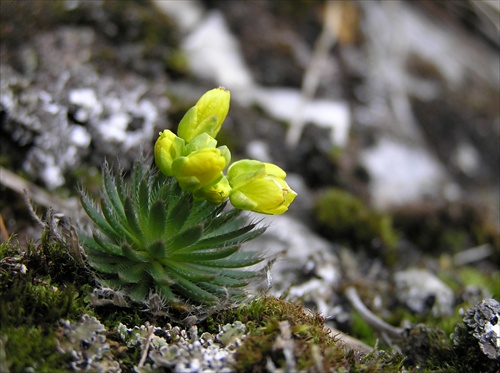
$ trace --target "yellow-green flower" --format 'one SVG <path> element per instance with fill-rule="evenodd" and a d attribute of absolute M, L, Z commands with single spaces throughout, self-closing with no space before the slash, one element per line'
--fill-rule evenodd
<path fill-rule="evenodd" d="M 182 156 L 175 159 L 172 164 L 172 172 L 182 189 L 189 191 L 194 191 L 200 188 L 211 186 L 219 181 L 223 176 L 222 172 L 227 165 L 226 156 L 222 153 L 220 149 L 214 148 L 205 148 L 192 152 L 186 156 Z"/>
<path fill-rule="evenodd" d="M 228 180 L 224 175 L 216 184 L 210 186 L 199 189 L 192 194 L 198 199 L 202 199 L 216 204 L 220 204 L 226 200 L 229 196 L 231 189 Z"/>
<path fill-rule="evenodd" d="M 276 165 L 252 160 L 244 160 L 233 163 L 229 168 L 227 178 L 232 189 L 229 197 L 232 205 L 237 208 L 267 214 L 281 214 L 288 210 L 289 206 L 295 198 L 297 194 L 289 187 L 285 180 L 286 173 Z"/>
<path fill-rule="evenodd" d="M 206 92 L 199 100 L 196 105 L 189 109 L 180 122 L 178 128 L 178 135 L 187 142 L 191 141 L 200 134 L 205 133 L 215 138 L 219 131 L 223 122 L 227 115 L 229 109 L 230 99 L 230 92 L 223 87 L 219 87 Z"/>
<path fill-rule="evenodd" d="M 161 171 L 163 173 L 168 176 L 173 176 L 172 169 L 172 164 L 175 159 L 179 157 L 184 153 L 185 145 L 185 141 L 181 138 L 175 135 L 172 131 L 168 130 L 164 130 L 163 132 L 160 132 L 159 137 L 155 143 L 154 152 L 155 161 L 157 166 Z"/>

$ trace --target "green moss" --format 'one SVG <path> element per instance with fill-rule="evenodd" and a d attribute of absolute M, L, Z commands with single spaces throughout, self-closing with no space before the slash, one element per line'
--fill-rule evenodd
<path fill-rule="evenodd" d="M 91 288 L 91 281 L 85 270 L 78 266 L 68 253 L 64 244 L 52 241 L 45 232 L 46 241 L 42 244 L 36 245 L 32 242 L 23 248 L 12 239 L 0 245 L 0 335 L 4 340 L 8 370 L 15 372 L 31 368 L 38 372 L 51 372 L 64 366 L 67 360 L 57 349 L 55 334 L 60 319 L 75 319 L 90 311 L 86 298 Z"/>
<path fill-rule="evenodd" d="M 393 228 L 391 217 L 385 214 L 372 210 L 360 199 L 348 192 L 337 188 L 331 188 L 319 195 L 315 202 L 315 212 L 316 218 L 319 224 L 319 229 L 324 235 L 333 240 L 345 243 L 354 248 L 363 248 L 380 249 L 386 249 L 385 258 L 388 262 L 394 262 L 393 252 L 397 244 L 398 236 Z"/>
<path fill-rule="evenodd" d="M 64 260 L 54 252 L 61 253 L 61 248 L 50 245 L 45 249 L 40 246 L 36 247 L 31 243 L 22 255 L 18 246 L 9 242 L 1 245 L 0 293 L 2 301 L 0 305 L 0 327 L 50 323 L 56 322 L 62 317 L 78 317 L 85 306 L 82 298 L 85 294 L 80 294 L 75 285 L 74 280 L 79 278 L 72 258 L 66 252 Z"/>
<path fill-rule="evenodd" d="M 398 372 L 403 357 L 396 354 L 388 358 L 389 354 L 361 354 L 349 350 L 325 329 L 325 319 L 318 314 L 309 313 L 300 304 L 292 303 L 273 297 L 263 297 L 255 300 L 236 309 L 227 311 L 220 314 L 214 319 L 214 325 L 229 323 L 239 320 L 246 324 L 249 334 L 236 354 L 236 370 L 244 372 L 264 372 L 269 358 L 277 368 L 286 368 L 286 360 L 282 350 L 277 347 L 277 340 L 282 337 L 280 323 L 287 320 L 292 336 L 294 353 L 298 370 L 318 369 L 318 363 L 322 371 L 370 371 Z"/>
<path fill-rule="evenodd" d="M 55 332 L 56 328 L 51 325 L 43 326 L 21 325 L 17 326 L 2 327 L 0 332 L 5 343 L 6 361 L 6 367 L 11 372 L 15 372 L 28 371 L 28 367 L 39 373 L 59 371 L 68 366 L 69 356 L 62 355 L 57 349 Z"/>
<path fill-rule="evenodd" d="M 422 251 L 436 255 L 444 253 L 453 254 L 469 248 L 489 243 L 494 250 L 493 261 L 497 261 L 500 256 L 500 235 L 495 223 L 488 214 L 486 210 L 467 202 L 454 202 L 441 205 L 433 205 L 423 204 L 406 206 L 392 212 L 396 228 L 404 233 L 406 238 L 417 246 Z"/>
<path fill-rule="evenodd" d="M 351 315 L 352 320 L 352 324 L 351 328 L 350 333 L 358 339 L 370 346 L 374 346 L 377 342 L 377 336 L 375 332 L 371 326 L 357 313 L 353 312 Z"/>

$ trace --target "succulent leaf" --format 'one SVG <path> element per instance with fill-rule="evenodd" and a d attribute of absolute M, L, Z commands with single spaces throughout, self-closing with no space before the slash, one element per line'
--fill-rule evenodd
<path fill-rule="evenodd" d="M 137 212 L 132 198 L 128 196 L 124 198 L 124 210 L 127 222 L 131 232 L 136 237 L 141 241 L 141 244 L 145 244 L 146 239 L 143 231 L 141 227 Z"/>
<path fill-rule="evenodd" d="M 131 286 L 130 285 L 129 295 L 132 300 L 136 301 L 140 301 L 146 298 L 149 293 L 150 290 L 147 283 L 141 282 L 137 283 L 136 283 Z"/>
<path fill-rule="evenodd" d="M 147 247 L 147 251 L 149 252 L 150 256 L 150 258 L 159 259 L 168 257 L 167 256 L 167 248 L 164 242 L 160 240 L 153 243 Z"/>
<path fill-rule="evenodd" d="M 208 281 L 212 280 L 217 276 L 214 274 L 209 274 L 204 271 L 182 263 L 176 262 L 178 263 L 170 263 L 169 267 L 173 272 L 191 281 Z"/>
<path fill-rule="evenodd" d="M 171 273 L 175 281 L 175 287 L 179 289 L 189 297 L 189 298 L 198 300 L 205 304 L 210 305 L 217 303 L 218 299 L 215 295 L 209 292 L 198 286 L 193 282 L 179 275 Z"/>
<path fill-rule="evenodd" d="M 90 200 L 86 194 L 82 193 L 81 196 L 81 202 L 84 209 L 87 214 L 90 218 L 99 228 L 103 233 L 110 237 L 116 234 L 107 222 L 105 218 L 99 213 L 94 204 Z"/>
<path fill-rule="evenodd" d="M 148 219 L 150 209 L 149 188 L 148 180 L 146 179 L 141 180 L 139 184 L 137 189 L 135 190 L 136 194 L 136 206 L 141 226 L 144 230 L 147 227 L 149 222 Z"/>
<path fill-rule="evenodd" d="M 104 239 L 99 235 L 94 233 L 93 238 L 93 239 L 97 245 L 98 245 L 96 250 L 106 254 L 121 256 L 123 255 L 120 246 L 116 245 L 113 243 Z"/>
<path fill-rule="evenodd" d="M 148 225 L 146 231 L 149 233 L 147 237 L 151 240 L 157 237 L 162 237 L 163 233 L 166 228 L 167 217 L 166 212 L 166 208 L 165 204 L 162 200 L 158 200 L 153 203 L 149 212 Z"/>
<path fill-rule="evenodd" d="M 190 213 L 192 206 L 192 198 L 190 194 L 185 194 L 180 198 L 178 199 L 169 211 L 168 214 L 167 232 L 170 237 L 176 234 L 181 230 L 185 223 Z"/>
<path fill-rule="evenodd" d="M 168 241 L 168 245 L 172 247 L 181 247 L 186 248 L 192 245 L 198 241 L 202 237 L 203 231 L 203 226 L 197 225 L 188 228 L 173 237 Z"/>
<path fill-rule="evenodd" d="M 141 251 L 135 250 L 130 246 L 128 244 L 124 244 L 122 248 L 123 254 L 125 257 L 131 261 L 141 263 L 146 263 L 150 261 L 151 259 L 148 253 Z"/>
<path fill-rule="evenodd" d="M 238 245 L 242 243 L 252 239 L 258 236 L 264 232 L 265 228 L 255 229 L 254 223 L 239 229 L 215 236 L 214 236 L 201 240 L 184 251 L 194 250 L 209 249 L 224 246 L 233 245 L 237 244 Z"/>
<path fill-rule="evenodd" d="M 109 201 L 118 218 L 121 222 L 126 221 L 126 219 L 123 204 L 119 196 L 115 182 L 112 177 L 110 171 L 104 173 L 104 192 L 106 196 L 106 200 Z M 109 168 L 108 164 L 105 163 L 104 167 Z"/>
<path fill-rule="evenodd" d="M 178 260 L 191 261 L 196 262 L 199 260 L 210 260 L 223 258 L 227 256 L 232 254 L 238 250 L 239 246 L 231 246 L 229 247 L 225 247 L 205 250 L 185 253 L 177 253 L 171 256 L 173 259 Z"/>
<path fill-rule="evenodd" d="M 262 261 L 262 257 L 251 252 L 237 252 L 228 257 L 213 260 L 197 261 L 196 264 L 204 265 L 212 267 L 229 268 L 239 268 L 249 266 L 258 263 Z"/>
<path fill-rule="evenodd" d="M 122 268 L 118 271 L 118 275 L 119 279 L 127 283 L 140 283 L 142 279 L 143 275 L 143 272 L 147 266 L 147 264 L 141 263 L 139 264 L 134 264 L 130 266 Z"/>

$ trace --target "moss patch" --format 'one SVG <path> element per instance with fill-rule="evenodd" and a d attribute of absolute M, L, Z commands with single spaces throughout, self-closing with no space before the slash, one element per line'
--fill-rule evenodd
<path fill-rule="evenodd" d="M 291 335 L 290 341 L 298 370 L 339 371 L 379 371 L 394 372 L 398 371 L 403 359 L 402 355 L 377 352 L 369 354 L 363 354 L 347 349 L 344 344 L 329 333 L 325 326 L 325 320 L 321 315 L 310 313 L 301 305 L 273 297 L 264 297 L 242 306 L 237 309 L 224 312 L 215 318 L 216 323 L 228 323 L 240 320 L 247 325 L 249 333 L 242 347 L 237 351 L 236 358 L 237 362 L 235 367 L 236 371 L 263 372 L 269 367 L 269 360 L 277 368 L 283 369 L 287 367 L 286 349 L 281 348 L 283 337 L 283 322 L 290 327 Z"/>
<path fill-rule="evenodd" d="M 387 262 L 393 262 L 393 253 L 397 243 L 398 236 L 393 227 L 391 218 L 389 215 L 378 212 L 371 209 L 360 199 L 348 192 L 337 188 L 330 188 L 321 194 L 315 201 L 315 213 L 317 221 L 319 225 L 319 229 L 322 234 L 335 241 L 345 243 L 352 247 L 360 249 L 362 248 L 373 249 L 373 254 L 382 254 Z"/>

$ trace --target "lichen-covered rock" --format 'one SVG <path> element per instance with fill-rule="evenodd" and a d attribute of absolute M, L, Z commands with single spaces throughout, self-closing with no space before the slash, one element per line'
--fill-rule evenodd
<path fill-rule="evenodd" d="M 482 352 L 489 358 L 500 362 L 500 303 L 494 299 L 489 298 L 484 300 L 473 307 L 466 313 L 463 321 L 464 325 L 459 325 L 456 332 L 453 336 L 453 340 L 455 344 L 461 344 L 461 337 L 474 338 L 477 342 Z M 459 329 L 465 330 L 467 334 L 461 333 Z"/>
<path fill-rule="evenodd" d="M 442 316 L 448 316 L 453 313 L 454 295 L 451 289 L 432 273 L 426 270 L 414 269 L 409 269 L 395 273 L 394 278 L 398 290 L 397 294 L 399 301 L 406 305 L 412 311 L 421 314 L 431 310 L 433 315 L 437 317 Z"/>
<path fill-rule="evenodd" d="M 220 327 L 220 332 L 215 336 L 206 332 L 199 336 L 197 327 L 193 325 L 187 330 L 177 326 L 173 327 L 169 324 L 164 328 L 146 325 L 140 327 L 128 328 L 121 323 L 118 327 L 118 333 L 129 348 L 140 346 L 142 359 L 134 369 L 138 372 L 152 372 L 162 368 L 166 368 L 174 372 L 233 372 L 232 366 L 234 362 L 234 354 L 246 336 L 246 326 L 239 321 Z"/>
<path fill-rule="evenodd" d="M 106 340 L 104 333 L 106 329 L 95 317 L 91 317 L 84 315 L 79 322 L 71 322 L 68 320 L 61 321 L 63 330 L 57 341 L 58 348 L 61 353 L 68 353 L 72 356 L 71 368 L 76 371 L 113 372 L 121 372 L 119 363 L 111 359 L 106 354 L 110 351 L 110 347 Z"/>
<path fill-rule="evenodd" d="M 151 140 L 158 129 L 165 126 L 164 110 L 170 105 L 163 93 L 162 77 L 154 83 L 134 72 L 105 71 L 93 58 L 100 53 L 97 48 L 99 37 L 94 30 L 83 27 L 67 27 L 51 32 L 41 33 L 31 41 L 30 52 L 38 63 L 31 76 L 20 73 L 12 65 L 1 63 L 0 68 L 0 110 L 4 115 L 1 125 L 3 131 L 13 144 L 26 151 L 18 161 L 32 179 L 41 180 L 49 190 L 67 184 L 67 175 L 89 160 L 96 165 L 106 156 L 119 157 L 121 165 L 127 168 L 142 150 L 150 151 Z M 19 58 L 25 63 L 26 55 L 19 53 Z"/>
<path fill-rule="evenodd" d="M 473 306 L 464 316 L 463 323 L 456 326 L 455 331 L 451 337 L 454 349 L 456 354 L 460 359 L 460 364 L 463 371 L 500 372 L 500 303 L 494 299 L 487 298 Z"/>

